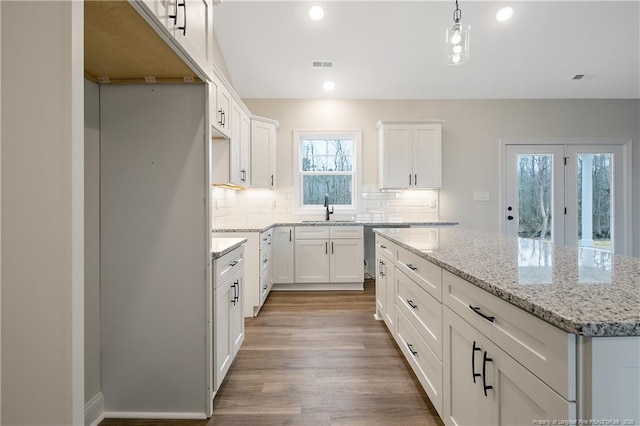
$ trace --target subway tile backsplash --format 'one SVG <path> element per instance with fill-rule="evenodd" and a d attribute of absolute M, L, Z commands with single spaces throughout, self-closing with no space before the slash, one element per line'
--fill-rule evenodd
<path fill-rule="evenodd" d="M 232 224 L 241 224 L 248 225 L 269 222 L 285 222 L 296 221 L 311 218 L 296 213 L 295 202 L 293 187 L 283 187 L 273 191 L 265 190 L 253 190 L 237 191 L 219 188 L 212 188 L 212 204 L 213 228 L 220 227 Z M 394 192 L 382 192 L 374 185 L 363 185 L 360 203 L 360 211 L 355 218 L 398 219 L 412 221 L 438 220 L 439 216 L 438 190 L 417 190 Z M 355 215 L 343 215 L 345 220 Z M 336 213 L 335 219 L 342 218 Z"/>

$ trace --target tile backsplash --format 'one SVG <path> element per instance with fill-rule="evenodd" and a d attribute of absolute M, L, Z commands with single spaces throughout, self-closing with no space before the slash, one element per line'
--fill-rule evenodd
<path fill-rule="evenodd" d="M 219 188 L 212 188 L 212 215 L 214 228 L 237 223 L 247 224 L 271 222 L 289 222 L 313 218 L 296 213 L 294 191 L 293 187 L 283 187 L 273 191 L 267 190 L 253 190 L 237 191 Z M 360 212 L 354 216 L 364 218 L 399 219 L 413 221 L 420 221 L 437 220 L 439 216 L 439 202 L 437 190 L 413 190 L 394 192 L 381 192 L 376 185 L 362 185 Z M 349 214 L 345 219 L 353 217 Z M 341 218 L 336 214 L 335 219 Z"/>

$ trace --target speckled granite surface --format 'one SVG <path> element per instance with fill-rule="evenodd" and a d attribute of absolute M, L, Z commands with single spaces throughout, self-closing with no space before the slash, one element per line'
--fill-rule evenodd
<path fill-rule="evenodd" d="M 261 223 L 247 224 L 243 223 L 231 224 L 226 224 L 222 226 L 213 228 L 212 232 L 262 232 L 276 226 L 322 226 L 326 225 L 339 226 L 351 226 L 355 225 L 372 226 L 455 226 L 459 222 L 447 221 L 406 221 L 390 219 L 386 220 L 366 219 L 364 220 L 358 220 L 338 221 L 334 220 L 326 221 L 300 221 L 269 223 Z"/>
<path fill-rule="evenodd" d="M 553 246 L 549 243 L 456 228 L 408 228 L 402 229 L 379 229 L 373 231 L 512 304 L 568 332 L 588 336 L 640 336 L 640 258 L 614 255 L 595 249 Z"/>
<path fill-rule="evenodd" d="M 220 238 L 214 237 L 211 242 L 211 246 L 212 260 L 223 256 L 241 245 L 248 240 L 245 238 Z"/>

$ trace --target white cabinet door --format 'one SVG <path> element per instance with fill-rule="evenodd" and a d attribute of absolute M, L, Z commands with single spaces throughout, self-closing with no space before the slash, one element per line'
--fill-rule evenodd
<path fill-rule="evenodd" d="M 442 148 L 441 135 L 441 125 L 437 124 L 423 124 L 413 126 L 413 184 L 413 188 L 440 188 L 442 183 L 442 157 L 441 152 Z"/>
<path fill-rule="evenodd" d="M 328 240 L 318 239 L 295 240 L 295 283 L 326 283 L 330 282 L 329 269 L 330 258 L 329 253 L 329 244 Z"/>
<path fill-rule="evenodd" d="M 139 3 L 142 3 L 151 14 L 154 15 L 158 22 L 159 22 L 173 34 L 173 29 L 177 21 L 173 18 L 176 14 L 178 7 L 177 2 L 166 0 L 139 0 Z"/>
<path fill-rule="evenodd" d="M 250 186 L 252 179 L 250 175 L 251 171 L 251 137 L 251 122 L 248 114 L 241 110 L 240 139 L 240 172 L 243 186 Z M 257 161 L 263 161 L 259 157 Z"/>
<path fill-rule="evenodd" d="M 230 333 L 230 338 L 232 350 L 232 357 L 234 359 L 240 347 L 244 340 L 244 320 L 242 304 L 242 293 L 244 289 L 244 278 L 242 274 L 238 274 L 233 281 L 230 295 L 235 302 L 231 302 L 231 310 L 229 315 Z"/>
<path fill-rule="evenodd" d="M 215 305 L 214 317 L 214 388 L 218 389 L 228 370 L 233 360 L 233 349 L 231 337 L 230 322 L 231 315 L 233 311 L 235 298 L 233 285 L 234 285 L 233 277 L 214 290 L 214 307 Z"/>
<path fill-rule="evenodd" d="M 387 122 L 379 122 L 379 184 L 381 189 L 407 189 L 440 188 L 442 183 L 442 153 L 441 124 L 434 123 L 412 122 L 393 123 Z"/>
<path fill-rule="evenodd" d="M 482 381 L 482 346 L 479 341 L 480 333 L 462 321 L 457 321 L 458 316 L 445 307 L 444 311 L 443 381 L 444 411 L 443 422 L 448 425 L 487 425 L 492 424 L 492 399 L 484 396 Z"/>
<path fill-rule="evenodd" d="M 395 294 L 394 290 L 395 286 L 395 267 L 393 263 L 384 253 L 383 249 L 376 249 L 376 302 L 378 314 L 384 321 L 391 333 L 394 334 L 395 330 L 393 325 L 395 320 Z"/>
<path fill-rule="evenodd" d="M 209 83 L 209 123 L 214 129 L 222 135 L 228 138 L 230 137 L 230 122 L 229 118 L 230 112 L 231 99 L 228 91 L 221 81 L 214 77 Z"/>
<path fill-rule="evenodd" d="M 412 182 L 413 128 L 411 125 L 403 124 L 383 125 L 380 143 L 380 172 L 380 188 L 406 188 L 410 187 Z"/>
<path fill-rule="evenodd" d="M 210 68 L 213 64 L 212 59 L 213 54 L 212 47 L 212 4 L 211 0 L 180 0 L 178 3 L 178 15 L 176 20 L 175 37 L 184 49 L 201 68 L 210 74 L 211 72 Z"/>
<path fill-rule="evenodd" d="M 275 180 L 276 130 L 276 126 L 274 123 L 262 121 L 257 119 L 251 119 L 251 188 L 275 189 Z"/>
<path fill-rule="evenodd" d="M 231 102 L 230 124 L 231 123 L 230 155 L 230 160 L 229 182 L 238 185 L 243 185 L 241 169 L 241 150 L 242 146 L 241 135 L 241 110 L 239 106 Z"/>
<path fill-rule="evenodd" d="M 293 227 L 275 227 L 272 236 L 272 251 L 275 255 L 272 258 L 272 279 L 274 283 L 294 283 L 294 242 Z"/>
<path fill-rule="evenodd" d="M 576 408 L 574 402 L 568 402 L 528 370 L 447 307 L 445 307 L 445 345 L 444 349 L 445 361 L 445 399 L 445 423 L 456 424 L 532 425 L 535 421 L 558 420 L 576 420 Z M 476 375 L 474 384 L 473 379 L 474 372 Z M 470 362 L 473 368 L 468 368 Z"/>
<path fill-rule="evenodd" d="M 362 283 L 364 280 L 364 255 L 363 238 L 358 239 L 333 239 L 329 242 L 330 246 L 330 282 L 337 283 L 357 282 Z"/>

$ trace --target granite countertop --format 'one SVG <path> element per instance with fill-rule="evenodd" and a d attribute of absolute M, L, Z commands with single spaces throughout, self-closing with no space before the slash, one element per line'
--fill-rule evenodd
<path fill-rule="evenodd" d="M 455 228 L 405 228 L 401 229 L 373 229 L 376 233 L 415 253 L 479 287 L 567 332 L 587 336 L 640 336 L 640 258 L 616 255 L 598 249 L 557 246 L 547 242 Z"/>
<path fill-rule="evenodd" d="M 245 238 L 223 238 L 213 237 L 211 241 L 211 248 L 212 260 L 219 258 L 230 252 L 246 242 L 248 240 Z"/>
<path fill-rule="evenodd" d="M 388 219 L 362 218 L 364 219 L 346 220 L 311 220 L 274 222 L 250 223 L 252 224 L 242 223 L 233 223 L 220 226 L 214 226 L 212 232 L 262 232 L 276 226 L 322 226 L 326 225 L 337 226 L 349 226 L 358 225 L 374 227 L 377 226 L 403 226 L 407 227 L 412 226 L 453 226 L 458 225 L 458 222 L 441 220 L 421 221 L 407 221 L 400 219 Z"/>

